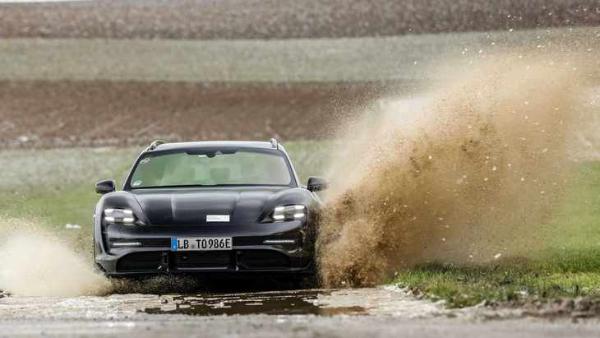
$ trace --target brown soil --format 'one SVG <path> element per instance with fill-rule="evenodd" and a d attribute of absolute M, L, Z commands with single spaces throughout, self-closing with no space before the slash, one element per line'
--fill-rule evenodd
<path fill-rule="evenodd" d="M 600 5 L 597 0 L 451 0 L 374 0 L 370 1 L 352 0 L 224 0 L 212 1 L 202 0 L 168 1 L 107 0 L 103 1 L 44 4 L 0 4 L 0 37 L 59 37 L 158 38 L 193 39 L 265 38 L 385 36 L 412 33 L 497 30 L 578 25 L 600 25 Z"/>
<path fill-rule="evenodd" d="M 327 136 L 332 125 L 342 118 L 346 118 L 362 110 L 364 106 L 388 90 L 398 89 L 399 84 L 377 84 L 373 83 L 347 84 L 216 84 L 113 82 L 100 81 L 82 82 L 35 82 L 0 82 L 0 147 L 33 147 L 122 145 L 143 144 L 157 138 L 172 140 L 241 139 L 265 139 L 276 137 L 284 140 L 311 139 Z"/>

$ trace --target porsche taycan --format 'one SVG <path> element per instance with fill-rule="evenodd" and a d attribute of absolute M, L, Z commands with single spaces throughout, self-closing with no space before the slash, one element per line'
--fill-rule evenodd
<path fill-rule="evenodd" d="M 317 177 L 309 178 L 306 186 L 302 185 L 285 148 L 274 139 L 268 142 L 237 141 L 167 143 L 156 140 L 142 152 L 135 161 L 121 189 L 117 190 L 114 179 L 96 183 L 96 192 L 102 195 L 95 208 L 94 221 L 94 253 L 96 265 L 108 276 L 123 276 L 186 273 L 277 273 L 301 275 L 314 273 L 314 247 L 321 204 L 317 192 L 326 188 L 326 181 Z"/>

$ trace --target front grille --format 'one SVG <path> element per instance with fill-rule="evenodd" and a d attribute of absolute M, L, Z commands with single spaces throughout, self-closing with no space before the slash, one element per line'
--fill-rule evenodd
<path fill-rule="evenodd" d="M 289 258 L 285 255 L 275 251 L 265 250 L 249 250 L 247 251 L 241 251 L 238 257 L 238 264 L 246 268 L 251 269 L 281 268 L 288 268 L 291 266 Z"/>
<path fill-rule="evenodd" d="M 117 272 L 149 272 L 157 270 L 161 263 L 162 256 L 162 252 L 140 252 L 136 253 L 133 253 L 126 255 L 120 259 L 117 264 Z"/>
<path fill-rule="evenodd" d="M 233 251 L 211 251 L 201 252 L 178 252 L 173 254 L 174 263 L 175 267 L 180 268 L 228 268 L 231 264 Z"/>

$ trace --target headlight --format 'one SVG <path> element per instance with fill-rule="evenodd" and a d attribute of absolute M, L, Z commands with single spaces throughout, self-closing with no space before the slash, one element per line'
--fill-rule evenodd
<path fill-rule="evenodd" d="M 273 221 L 288 221 L 302 219 L 306 216 L 306 207 L 303 205 L 289 205 L 285 206 L 279 206 L 275 207 L 272 216 Z"/>
<path fill-rule="evenodd" d="M 104 210 L 104 220 L 108 223 L 114 224 L 131 225 L 135 225 L 135 217 L 131 209 L 118 209 L 108 208 Z"/>

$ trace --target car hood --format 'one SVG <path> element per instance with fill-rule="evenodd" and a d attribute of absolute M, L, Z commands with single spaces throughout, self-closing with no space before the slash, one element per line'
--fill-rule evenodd
<path fill-rule="evenodd" d="M 220 188 L 168 189 L 139 190 L 132 193 L 139 204 L 146 222 L 153 225 L 199 225 L 208 224 L 207 220 L 217 223 L 226 223 L 239 224 L 245 222 L 255 222 L 270 213 L 275 205 L 289 192 L 297 189 L 285 187 L 269 187 L 253 188 Z"/>

